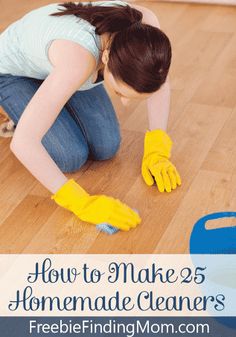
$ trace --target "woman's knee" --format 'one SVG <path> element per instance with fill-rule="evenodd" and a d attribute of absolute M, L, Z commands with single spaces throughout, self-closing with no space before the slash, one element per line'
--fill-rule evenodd
<path fill-rule="evenodd" d="M 66 147 L 59 143 L 55 144 L 54 142 L 49 142 L 44 138 L 42 141 L 42 143 L 52 159 L 53 159 L 62 172 L 67 173 L 72 173 L 78 171 L 86 162 L 88 158 L 89 152 L 88 147 L 85 142 L 85 144 L 72 144 L 75 146 L 71 147 Z"/>
<path fill-rule="evenodd" d="M 52 159 L 53 159 L 62 172 L 67 173 L 72 173 L 77 171 L 87 162 L 89 151 L 85 148 L 78 153 L 69 153 L 65 155 L 65 153 L 61 154 L 62 153 L 55 153 L 55 152 L 51 154 Z"/>
<path fill-rule="evenodd" d="M 108 135 L 104 137 L 93 146 L 92 153 L 93 158 L 96 160 L 106 160 L 111 158 L 115 156 L 118 151 L 120 146 L 121 140 L 120 132 L 118 131 L 114 132 L 110 135 Z"/>

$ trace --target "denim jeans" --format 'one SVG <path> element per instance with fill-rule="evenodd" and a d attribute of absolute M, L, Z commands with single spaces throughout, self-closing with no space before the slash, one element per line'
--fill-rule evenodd
<path fill-rule="evenodd" d="M 104 84 L 100 84 L 91 89 L 83 91 L 76 91 L 66 103 L 52 126 L 44 136 L 42 140 L 43 145 L 51 157 L 63 172 L 75 172 L 87 161 L 88 157 L 97 160 L 104 160 L 113 157 L 116 153 L 120 144 L 120 133 L 119 124 L 111 101 L 103 85 Z M 7 74 L 0 74 L 0 104 L 11 119 L 17 124 L 25 108 L 43 81 L 32 78 Z"/>

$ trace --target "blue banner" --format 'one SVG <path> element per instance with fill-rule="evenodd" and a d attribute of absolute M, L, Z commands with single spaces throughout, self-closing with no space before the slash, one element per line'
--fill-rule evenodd
<path fill-rule="evenodd" d="M 122 336 L 126 337 L 167 336 L 174 336 L 178 337 L 183 336 L 200 337 L 235 337 L 236 333 L 236 317 L 219 317 L 215 318 L 207 317 L 6 317 L 0 319 L 0 336 L 9 337 L 28 337 L 46 336 L 50 337 L 55 336 L 69 336 L 73 337 L 80 336 L 87 337 Z"/>

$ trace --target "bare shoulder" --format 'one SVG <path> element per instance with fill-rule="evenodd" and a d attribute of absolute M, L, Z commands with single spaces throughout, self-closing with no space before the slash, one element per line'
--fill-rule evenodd
<path fill-rule="evenodd" d="M 134 8 L 142 12 L 143 16 L 143 22 L 150 25 L 155 27 L 160 28 L 160 24 L 158 19 L 156 15 L 153 11 L 146 7 L 134 4 L 130 4 L 130 7 Z"/>
<path fill-rule="evenodd" d="M 48 53 L 49 60 L 54 67 L 66 66 L 67 67 L 72 67 L 76 69 L 77 66 L 82 65 L 87 68 L 89 73 L 93 71 L 96 67 L 96 60 L 93 54 L 78 43 L 69 40 L 63 39 L 55 39 L 51 44 L 49 48 Z"/>

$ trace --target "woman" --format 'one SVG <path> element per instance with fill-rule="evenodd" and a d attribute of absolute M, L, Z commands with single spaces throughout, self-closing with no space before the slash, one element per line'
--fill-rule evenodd
<path fill-rule="evenodd" d="M 95 224 L 105 222 L 126 231 L 137 226 L 142 219 L 128 206 L 116 199 L 103 195 L 91 196 L 78 184 L 72 179 L 68 179 L 62 172 L 73 172 L 79 169 L 86 161 L 89 155 L 96 160 L 110 159 L 119 149 L 120 139 L 119 125 L 110 99 L 103 85 L 102 80 L 123 99 L 147 99 L 149 126 L 150 130 L 145 133 L 144 154 L 142 164 L 142 175 L 146 184 L 150 186 L 156 183 L 160 192 L 169 192 L 181 184 L 179 175 L 173 164 L 169 161 L 172 143 L 166 132 L 169 109 L 169 85 L 166 80 L 171 60 L 171 46 L 168 38 L 159 28 L 158 22 L 154 14 L 146 8 L 127 4 L 121 1 L 100 2 L 93 3 L 78 3 L 52 4 L 33 10 L 7 28 L 0 36 L 0 104 L 17 126 L 10 147 L 13 153 L 36 178 L 53 194 L 51 198 L 59 205 L 73 212 L 82 220 Z"/>

